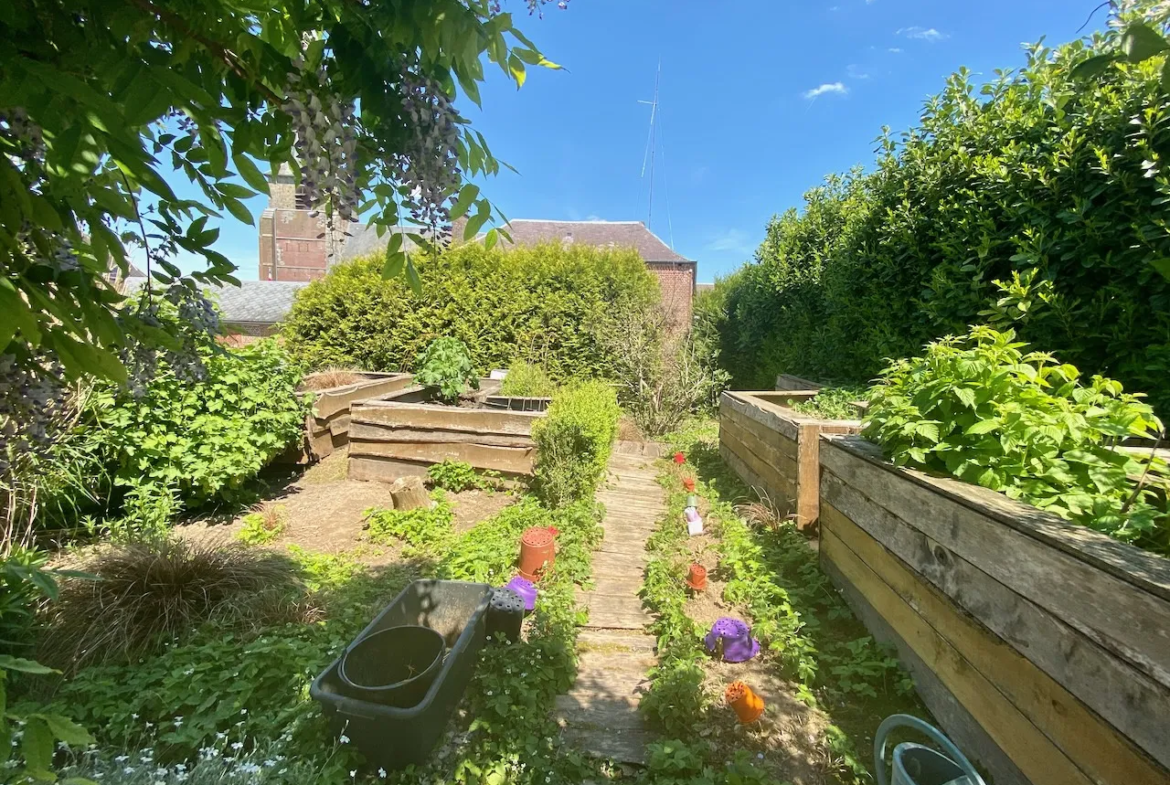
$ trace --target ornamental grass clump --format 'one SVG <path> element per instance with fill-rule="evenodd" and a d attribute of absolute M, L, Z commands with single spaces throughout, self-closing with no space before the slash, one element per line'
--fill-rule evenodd
<path fill-rule="evenodd" d="M 1170 516 L 1167 505 L 1167 464 L 1150 452 L 1117 448 L 1125 437 L 1161 438 L 1163 426 L 1141 395 L 1124 393 L 1120 382 L 1097 376 L 1084 383 L 1078 370 L 1042 352 L 1022 353 L 1027 345 L 1015 341 L 1015 333 L 980 326 L 961 337 L 949 337 L 927 345 L 924 356 L 893 361 L 872 390 L 862 435 L 881 445 L 893 463 L 946 474 L 995 490 L 1116 538 L 1164 554 L 1170 554 Z"/>
<path fill-rule="evenodd" d="M 58 600 L 51 605 L 46 633 L 40 647 L 44 660 L 66 671 L 106 661 L 130 662 L 184 636 L 206 622 L 213 622 L 225 629 L 255 629 L 274 624 L 305 619 L 304 591 L 295 564 L 283 556 L 237 544 L 201 543 L 172 538 L 116 546 L 104 551 L 82 569 L 92 577 L 73 578 L 62 583 Z"/>

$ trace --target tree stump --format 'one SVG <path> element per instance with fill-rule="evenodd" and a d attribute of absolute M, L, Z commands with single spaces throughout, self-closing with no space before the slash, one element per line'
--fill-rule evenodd
<path fill-rule="evenodd" d="M 398 510 L 409 510 L 421 507 L 429 507 L 432 502 L 423 484 L 422 478 L 414 475 L 397 479 L 390 486 L 389 490 L 393 499 L 394 508 Z"/>

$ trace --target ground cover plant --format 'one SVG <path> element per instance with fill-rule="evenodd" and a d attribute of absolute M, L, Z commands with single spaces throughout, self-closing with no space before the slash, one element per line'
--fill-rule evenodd
<path fill-rule="evenodd" d="M 721 359 L 739 389 L 769 389 L 778 372 L 859 385 L 868 383 L 890 358 L 912 356 L 929 340 L 964 332 L 1000 295 L 994 282 L 1030 273 L 1051 287 L 1051 297 L 1018 329 L 1021 339 L 1056 354 L 1088 375 L 1101 374 L 1121 381 L 1127 389 L 1147 391 L 1160 414 L 1170 411 L 1170 390 L 1163 382 L 1170 370 L 1170 237 L 1146 228 L 1159 222 L 1169 183 L 1164 157 L 1170 133 L 1162 74 L 1165 50 L 1146 49 L 1149 60 L 1105 68 L 1093 79 L 1077 79 L 1073 71 L 1097 55 L 1120 51 L 1124 28 L 1054 48 L 1034 44 L 1018 70 L 1003 71 L 981 87 L 965 69 L 951 76 L 942 91 L 927 102 L 920 124 L 900 139 L 883 136 L 873 173 L 849 172 L 807 192 L 803 207 L 772 218 L 753 262 L 722 284 L 725 308 L 717 318 Z M 1154 3 L 1127 4 L 1133 17 L 1150 10 Z"/>
<path fill-rule="evenodd" d="M 454 493 L 472 489 L 487 490 L 495 488 L 499 483 L 499 473 L 492 470 L 478 471 L 467 462 L 457 461 L 448 458 L 429 466 L 427 472 L 429 482 L 435 487 Z"/>
<path fill-rule="evenodd" d="M 839 420 L 850 419 L 858 419 L 860 411 L 856 403 L 865 399 L 867 393 L 866 388 L 858 386 L 827 386 L 817 391 L 815 396 L 806 400 L 791 400 L 788 405 L 795 411 L 825 419 Z"/>
<path fill-rule="evenodd" d="M 350 365 L 374 371 L 413 371 L 425 347 L 438 336 L 449 336 L 465 343 L 477 373 L 511 367 L 517 360 L 540 364 L 553 379 L 606 376 L 612 360 L 603 342 L 606 315 L 626 300 L 642 308 L 658 300 L 657 283 L 635 251 L 556 245 L 505 248 L 502 243 L 489 250 L 474 244 L 455 245 L 438 255 L 415 255 L 422 288 L 416 292 L 402 280 L 382 278 L 383 258 L 376 257 L 337 264 L 323 278 L 300 290 L 285 324 L 286 344 L 295 358 L 309 368 Z"/>
<path fill-rule="evenodd" d="M 933 342 L 921 356 L 892 362 L 872 391 L 863 435 L 882 446 L 895 463 L 947 474 L 995 490 L 1106 534 L 1164 554 L 1170 554 L 1170 510 L 1167 505 L 1168 474 L 1165 462 L 1149 454 L 1121 452 L 1114 447 L 1125 437 L 1160 438 L 1164 426 L 1141 396 L 1125 393 L 1119 382 L 1097 376 L 1086 380 L 1075 367 L 1042 352 L 1026 352 L 1027 345 L 1015 340 L 1015 332 L 977 326 L 964 336 Z"/>
<path fill-rule="evenodd" d="M 697 426 L 675 435 L 671 444 L 687 457 L 684 465 L 663 464 L 660 480 L 668 492 L 668 511 L 649 544 L 650 557 L 641 595 L 657 617 L 651 630 L 659 637 L 659 665 L 651 674 L 651 687 L 641 706 L 669 737 L 687 739 L 686 754 L 697 756 L 690 769 L 725 761 L 736 753 L 750 753 L 751 762 L 774 778 L 783 778 L 800 762 L 789 753 L 802 747 L 798 742 L 775 743 L 767 730 L 742 732 L 721 702 L 722 681 L 735 674 L 719 672 L 702 644 L 707 629 L 692 617 L 695 606 L 682 580 L 691 561 L 708 561 L 711 585 L 726 605 L 718 613 L 747 619 L 764 652 L 750 679 L 779 678 L 792 702 L 802 702 L 808 711 L 804 733 L 817 737 L 804 756 L 817 764 L 808 774 L 828 782 L 867 783 L 872 734 L 883 716 L 902 710 L 923 713 L 912 694 L 912 685 L 890 654 L 879 647 L 834 591 L 800 532 L 762 504 L 734 505 L 750 498 L 748 490 L 719 458 L 714 428 Z M 694 478 L 704 518 L 705 536 L 691 539 L 680 522 L 688 494 L 681 483 L 684 477 Z M 793 712 L 778 705 L 771 710 Z"/>

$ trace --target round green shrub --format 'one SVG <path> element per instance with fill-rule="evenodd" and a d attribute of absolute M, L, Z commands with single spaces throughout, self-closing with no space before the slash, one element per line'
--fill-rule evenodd
<path fill-rule="evenodd" d="M 465 343 L 478 373 L 511 366 L 517 359 L 539 363 L 555 379 L 604 375 L 610 362 L 601 340 L 607 314 L 626 299 L 647 306 L 658 299 L 657 283 L 635 251 L 552 244 L 487 250 L 480 244 L 458 244 L 435 258 L 417 257 L 422 292 L 415 294 L 401 278 L 383 279 L 381 258 L 367 258 L 337 265 L 324 277 L 299 292 L 285 326 L 286 345 L 295 358 L 307 367 L 350 366 L 376 371 L 413 371 L 421 352 L 438 336 L 450 336 Z"/>

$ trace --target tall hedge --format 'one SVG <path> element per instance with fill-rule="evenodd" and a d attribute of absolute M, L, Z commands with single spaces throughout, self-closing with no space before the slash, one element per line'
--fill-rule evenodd
<path fill-rule="evenodd" d="M 1128 390 L 1148 392 L 1163 415 L 1170 411 L 1170 269 L 1170 104 L 1160 81 L 1163 58 L 1111 69 L 1098 80 L 1074 81 L 1070 68 L 1107 44 L 1101 36 L 1091 44 L 1080 41 L 1052 50 L 1036 45 L 1029 49 L 1025 67 L 977 89 L 965 68 L 949 78 L 944 91 L 927 102 L 920 125 L 896 143 L 886 134 L 874 171 L 833 177 L 806 195 L 803 211 L 790 210 L 772 220 L 754 261 L 726 282 L 726 317 L 719 329 L 722 359 L 739 388 L 771 387 L 777 372 L 855 384 L 875 377 L 886 358 L 915 355 L 928 340 L 963 332 L 998 295 L 992 281 L 1032 268 L 1052 285 L 1056 297 L 1018 329 L 1023 340 L 1087 371 L 1120 379 Z"/>
<path fill-rule="evenodd" d="M 401 279 L 383 280 L 381 258 L 368 258 L 339 265 L 299 293 L 284 328 L 287 345 L 295 358 L 309 367 L 348 365 L 379 371 L 410 370 L 423 349 L 438 336 L 453 336 L 467 345 L 478 372 L 508 367 L 515 361 L 531 361 L 541 365 L 555 378 L 604 375 L 609 362 L 599 339 L 606 316 L 625 298 L 647 307 L 658 298 L 657 283 L 635 251 L 549 244 L 530 247 L 485 249 L 481 244 L 457 245 L 437 257 L 417 259 L 422 291 L 416 296 Z"/>

